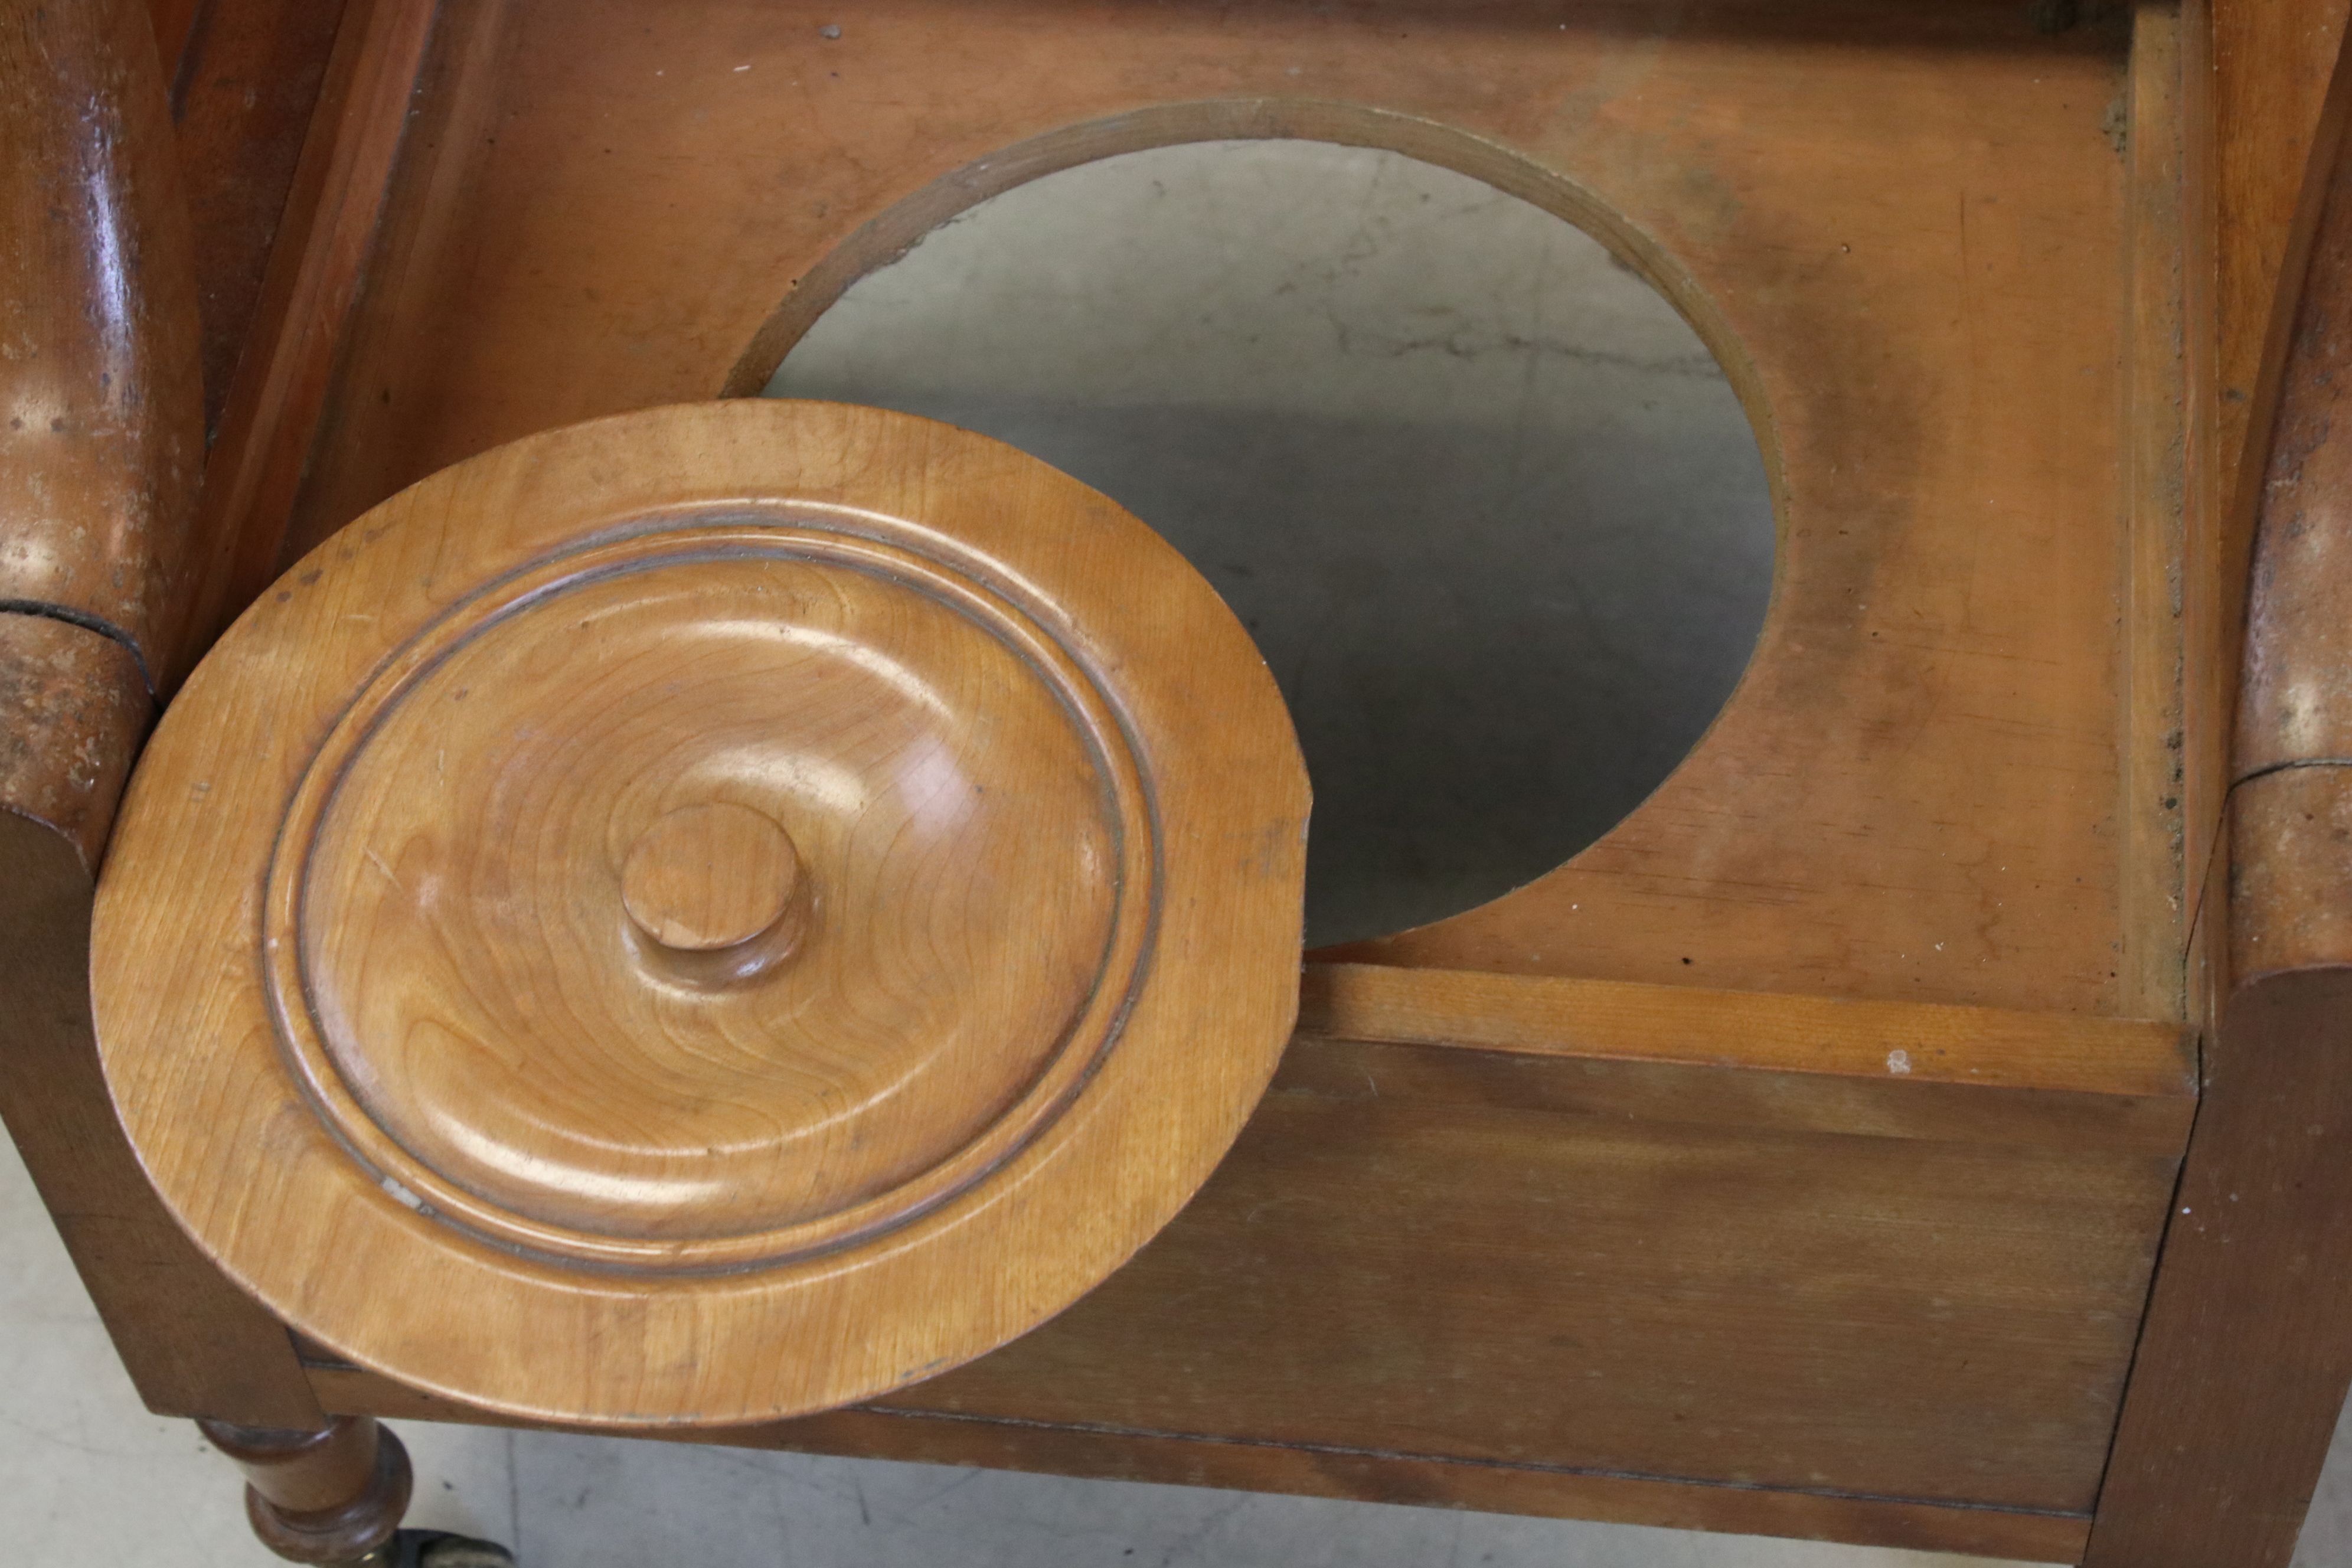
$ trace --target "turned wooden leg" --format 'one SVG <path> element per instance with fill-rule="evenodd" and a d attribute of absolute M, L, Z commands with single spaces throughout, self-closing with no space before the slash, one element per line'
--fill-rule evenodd
<path fill-rule="evenodd" d="M 399 1437 L 368 1416 L 339 1416 L 323 1429 L 312 1431 L 259 1428 L 211 1420 L 197 1423 L 209 1440 L 247 1475 L 247 1517 L 258 1539 L 278 1555 L 294 1562 L 353 1568 L 514 1568 L 512 1556 L 499 1545 L 436 1531 L 402 1531 L 397 1527 L 411 1498 L 414 1472 Z"/>
<path fill-rule="evenodd" d="M 207 1420 L 198 1422 L 207 1439 L 242 1468 L 248 1481 L 246 1496 L 248 1518 L 257 1535 L 274 1553 L 294 1562 L 325 1564 L 392 1563 L 392 1546 L 411 1496 L 413 1474 L 407 1454 L 397 1437 L 370 1416 L 341 1416 L 321 1430 L 307 1432 L 250 1427 Z"/>

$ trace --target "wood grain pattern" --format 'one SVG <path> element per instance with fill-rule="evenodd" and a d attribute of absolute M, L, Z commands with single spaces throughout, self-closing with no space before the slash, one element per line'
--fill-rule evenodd
<path fill-rule="evenodd" d="M 1686 311 L 1742 389 L 1776 474 L 1783 531 L 1777 603 L 1748 679 L 1694 758 L 1632 818 L 1570 867 L 1483 910 L 1339 956 L 1390 963 L 2120 1015 L 2145 1010 L 2122 980 L 2179 961 L 2179 889 L 2124 862 L 2118 803 L 2136 801 L 2134 833 L 2163 847 L 2178 822 L 2144 763 L 2164 746 L 2163 703 L 2123 707 L 2129 490 L 2125 408 L 2169 418 L 2159 399 L 2126 404 L 2134 178 L 2109 132 L 2125 37 L 2106 24 L 2041 37 L 2014 8 L 1748 5 L 1583 7 L 1570 20 L 1532 4 L 1158 9 L 1031 0 L 985 6 L 887 0 L 829 39 L 815 8 L 717 0 L 662 8 L 519 3 L 451 12 L 437 37 L 290 539 L 300 549 L 402 484 L 494 442 L 577 417 L 745 385 L 854 276 L 988 192 L 1066 163 L 1152 143 L 1232 135 L 1307 136 L 1393 147 L 1465 170 L 1591 226 Z"/>
<path fill-rule="evenodd" d="M 2194 148 L 2205 154 L 2204 189 L 2195 221 L 2184 226 L 2184 263 L 2190 283 L 2210 289 L 2210 303 L 2192 321 L 2184 352 L 2209 356 L 2212 388 L 2198 401 L 2189 454 L 2210 522 L 2190 534 L 2180 579 L 2191 652 L 2185 693 L 2189 762 L 2184 830 L 2189 867 L 2216 891 L 2227 885 L 2226 793 L 2234 778 L 2230 742 L 2240 688 L 2251 563 L 2283 365 L 2327 173 L 2326 152 L 2339 140 L 2346 99 L 2331 89 L 2331 72 L 2339 72 L 2347 0 L 2211 0 L 2195 8 L 2203 26 L 2205 99 L 2196 104 Z M 2227 980 L 2209 985 L 2200 1016 L 2216 1026 Z M 2226 899 L 2204 899 L 2200 924 L 2226 926 Z M 2227 931 L 2215 929 L 2215 952 L 2227 948 Z"/>
<path fill-rule="evenodd" d="M 2342 1131 L 2352 1122 L 2352 731 L 2344 617 L 2352 611 L 2352 511 L 2339 497 L 2352 440 L 2338 425 L 2352 363 L 2352 163 L 2344 139 L 2352 69 L 2337 58 L 2314 138 L 2307 211 L 2297 215 L 2281 294 L 2294 302 L 2292 332 L 2273 334 L 2254 427 L 2272 443 L 2262 469 L 2230 798 L 2226 1002 L 2205 1058 L 2201 1103 L 2086 1561 L 2097 1568 L 2278 1568 L 2289 1563 L 2352 1376 L 2352 1342 L 2340 1307 L 2352 1284 L 2352 1167 L 2342 1159 Z M 2290 101 L 2307 61 L 2280 61 L 2281 95 Z"/>
<path fill-rule="evenodd" d="M 2352 392 L 2343 383 L 2352 365 L 2352 171 L 2340 170 L 2343 115 L 2352 111 L 2352 66 L 2344 66 L 2329 117 L 2334 138 L 2314 154 L 2335 176 L 2315 184 L 2312 200 L 2320 209 L 2301 280 L 2300 305 L 2276 371 L 2275 411 L 2263 477 L 2260 524 L 2250 563 L 2244 658 L 2235 730 L 2235 762 L 2240 780 L 2284 767 L 2352 766 L 2352 441 L 2342 440 L 2336 420 L 2352 414 Z"/>
<path fill-rule="evenodd" d="M 209 547 L 189 596 L 195 632 L 185 658 L 165 673 L 171 684 L 278 573 L 289 508 L 307 463 L 327 382 L 345 338 L 345 321 L 377 224 L 393 163 L 407 129 L 409 100 L 436 10 L 431 0 L 352 0 L 341 8 L 335 40 L 269 248 L 247 335 L 205 469 L 199 535 Z"/>
<path fill-rule="evenodd" d="M 314 1426 L 323 1419 L 283 1328 L 228 1281 L 175 1224 L 148 1184 L 111 1109 L 91 1036 L 87 985 L 91 877 L 79 849 L 48 826 L 16 811 L 0 812 L 0 991 L 10 1004 L 0 1016 L 0 1110 L 141 1398 L 158 1414 L 214 1415 L 280 1426 Z M 108 648 L 128 665 L 121 647 L 94 634 L 66 628 Z"/>
<path fill-rule="evenodd" d="M 154 705 L 135 656 L 120 641 L 90 629 L 41 615 L 0 612 L 0 808 L 48 828 L 71 846 L 87 873 L 95 873 L 133 757 L 153 717 Z"/>
<path fill-rule="evenodd" d="M 2284 1568 L 2291 1560 L 2352 1378 L 2352 1344 L 2341 1307 L 2352 1282 L 2352 1179 L 2341 1142 L 2352 1118 L 2352 967 L 2342 963 L 2264 976 L 2232 992 L 2212 1052 L 2207 1084 L 2105 1486 L 2084 1562 L 2091 1568 Z M 2352 847 L 2339 839 L 2332 869 L 2336 899 L 2352 898 Z M 2352 823 L 2352 803 L 2337 817 Z"/>
<path fill-rule="evenodd" d="M 2097 1485 L 2179 1148 L 2177 1128 L 2131 1104 L 1925 1085 L 1302 1039 L 1234 1152 L 1193 1205 L 1150 1247 L 1060 1319 L 990 1357 L 882 1401 L 896 1409 L 1433 1456 L 2066 1513 L 2087 1512 Z"/>
<path fill-rule="evenodd" d="M 2184 811 L 2192 765 L 2218 784 L 2222 763 L 2219 744 L 2201 743 L 2197 758 L 2189 754 L 2185 711 L 2189 623 L 2179 579 L 2192 537 L 2208 527 L 2188 437 L 2197 399 L 2209 394 L 2201 363 L 2189 353 L 2185 92 L 2182 18 L 2179 5 L 2162 0 L 2135 5 L 2128 84 L 2128 199 L 2131 331 L 2126 344 L 2125 432 L 2131 471 L 2126 489 L 2125 650 L 2117 742 L 2121 764 L 2119 916 L 2129 936 L 2119 957 L 2117 1011 L 2130 1016 L 2189 1016 L 2185 953 L 2192 912 Z"/>
<path fill-rule="evenodd" d="M 152 22 L 139 0 L 46 5 L 14 0 L 0 18 L 0 608 L 37 606 L 106 631 L 131 647 L 151 672 L 176 654 L 186 611 L 193 500 L 203 458 L 198 333 L 188 226 Z"/>
<path fill-rule="evenodd" d="M 344 668 L 395 650 L 340 715 L 283 816 L 261 927 L 281 1030 L 348 1142 L 437 1212 L 511 1244 L 614 1263 L 706 1269 L 799 1258 L 905 1222 L 1000 1166 L 1062 1110 L 1118 1040 L 1121 1013 L 1145 975 L 1160 897 L 1155 794 L 1115 709 L 1038 626 L 921 555 L 929 519 L 846 540 L 839 519 L 795 529 L 789 502 L 743 527 L 716 516 L 596 546 L 562 531 L 609 529 L 604 498 L 589 487 L 529 540 L 541 552 L 509 582 L 453 584 L 467 600 L 423 633 L 377 614 Z M 711 891 L 708 861 L 677 842 L 681 823 L 715 818 L 763 827 L 772 839 L 756 922 L 707 942 L 650 898 Z M 783 426 L 794 448 L 869 434 L 839 411 Z M 352 605 L 379 592 L 353 568 L 320 590 Z M 1092 520 L 1031 506 L 1026 526 L 1066 535 Z M 650 448 L 691 475 L 700 454 L 676 439 Z M 278 710 L 252 689 L 217 688 L 213 702 Z M 1284 781 L 1277 773 L 1235 797 L 1240 820 Z M 922 437 L 900 436 L 886 451 L 921 452 Z"/>
<path fill-rule="evenodd" d="M 1840 1539 L 2065 1558 L 2077 1550 L 2098 1481 L 2189 1104 L 2174 1033 L 2138 1041 L 2147 1081 L 2067 1091 L 1935 1081 L 1924 1073 L 1738 1070 L 1635 1054 L 1694 1023 L 1685 990 L 1411 971 L 1372 977 L 1406 994 L 1346 1002 L 1349 973 L 1315 976 L 1303 1011 L 1310 1028 L 1419 1028 L 1418 1018 L 1458 1015 L 1495 1047 L 1297 1037 L 1252 1124 L 1198 1198 L 1136 1259 L 1051 1323 L 966 1367 L 876 1402 L 891 1421 L 786 1428 L 770 1441 L 912 1457 L 945 1442 L 1024 1467 L 1321 1490 L 1461 1506 L 1822 1534 Z M 1997 1037 L 2023 1021 L 1937 1007 L 1820 1019 L 1818 1062 L 1855 1040 L 1961 1038 L 1965 1020 Z M 1465 1003 L 1496 985 L 1550 993 L 1541 1013 Z M 2084 1022 L 2056 1015 L 2041 1021 L 2056 1045 Z"/>
<path fill-rule="evenodd" d="M 1174 552 L 1098 495 L 1004 447 L 923 419 L 835 405 L 738 402 L 660 410 L 534 438 L 433 478 L 330 542 L 224 638 L 169 711 L 135 778 L 101 891 L 92 991 L 117 1105 L 164 1198 L 231 1275 L 309 1334 L 370 1365 L 520 1415 L 635 1424 L 743 1422 L 863 1398 L 979 1353 L 1064 1308 L 1162 1225 L 1206 1175 L 1255 1103 L 1293 1022 L 1303 884 L 1305 774 L 1278 692 L 1239 624 Z M 626 914 L 623 868 L 674 811 L 719 803 L 756 812 L 787 834 L 809 889 L 805 939 L 718 973 L 682 970 Z"/>
<path fill-rule="evenodd" d="M 278 325 L 257 317 L 270 255 L 287 218 L 299 229 L 310 215 L 305 203 L 289 203 L 309 129 L 322 100 L 332 47 L 344 19 L 344 0 L 156 0 L 158 39 L 167 37 L 164 9 L 178 3 L 189 13 L 181 25 L 184 48 L 165 48 L 166 75 L 173 80 L 174 138 L 194 228 L 194 261 L 202 337 L 206 433 L 216 437 L 247 342 L 268 353 Z"/>
<path fill-rule="evenodd" d="M 1970 1553 L 2035 1563 L 2074 1561 L 2080 1553 L 2087 1522 L 2081 1518 L 1542 1467 L 1451 1460 L 1419 1455 L 1119 1430 L 1103 1426 L 1009 1422 L 867 1407 L 724 1432 L 664 1434 L 674 1440 L 1085 1477 L 1610 1521 L 1670 1529 L 1730 1531 Z M 323 1402 L 339 1410 L 446 1422 L 486 1422 L 497 1418 L 344 1365 L 315 1363 L 310 1372 Z"/>
<path fill-rule="evenodd" d="M 2183 1138 L 2195 1094 L 2193 1042 L 2179 1025 L 1936 1005 L 1784 996 L 1627 983 L 1319 963 L 1308 965 L 1302 986 L 1301 1028 L 1331 1037 L 1453 1044 L 1583 1058 L 1651 1060 L 1864 1078 L 2120 1096 L 2175 1102 Z"/>
<path fill-rule="evenodd" d="M 2232 794 L 2233 862 L 2231 898 L 2236 911 L 2231 936 L 2231 965 L 2233 982 L 2240 986 L 2286 975 L 2352 963 L 2352 766 L 2324 764 L 2277 770 L 2243 782 Z"/>
<path fill-rule="evenodd" d="M 246 1471 L 254 1488 L 276 1507 L 296 1513 L 320 1513 L 337 1510 L 367 1489 L 379 1470 L 384 1433 L 375 1421 L 363 1417 L 341 1416 L 312 1430 L 259 1428 L 206 1419 L 198 1424 L 208 1440 Z"/>
<path fill-rule="evenodd" d="M 2240 571 L 2257 506 L 2240 479 L 2258 477 L 2270 451 L 2266 412 L 2286 329 L 2294 310 L 2318 188 L 2309 182 L 2315 157 L 2341 132 L 2322 125 L 2347 19 L 2347 0 L 2298 0 L 2289 5 L 2251 0 L 2212 0 L 2210 10 L 2215 150 L 2216 305 L 2221 410 L 2215 445 L 2221 495 L 2233 500 L 2241 515 Z"/>
<path fill-rule="evenodd" d="M 621 869 L 621 903 L 641 936 L 665 949 L 698 954 L 739 948 L 773 931 L 801 902 L 805 884 L 803 862 L 789 836 L 769 817 L 749 807 L 725 803 L 705 803 L 676 808 L 651 824 L 629 847 Z"/>
<path fill-rule="evenodd" d="M 250 444 L 283 474 L 311 470 L 294 509 L 295 550 L 434 467 L 566 419 L 708 394 L 753 372 L 857 273 L 989 191 L 1082 157 L 1202 135 L 1289 134 L 1370 142 L 1464 168 L 1592 226 L 1692 314 L 1754 409 L 1780 493 L 1781 601 L 1748 689 L 1692 765 L 1607 846 L 1518 900 L 1363 955 L 1525 975 L 1429 975 L 1425 1004 L 1365 990 L 1386 974 L 1328 971 L 1328 1016 L 1350 1030 L 1475 1035 L 1493 1048 L 1305 1037 L 1234 1158 L 1158 1244 L 1063 1319 L 863 1421 L 862 1443 L 971 1441 L 1002 1463 L 1154 1466 L 1153 1474 L 1634 1517 L 2057 1558 L 2080 1545 L 2186 1115 L 2177 1031 L 2096 1018 L 2151 1010 L 2179 939 L 2164 869 L 2137 857 L 2165 839 L 2164 623 L 2149 569 L 2168 513 L 2165 359 L 2167 162 L 2110 138 L 2123 38 L 2111 26 L 2037 38 L 2012 8 L 1717 5 L 1550 12 L 1522 6 L 1198 9 L 886 2 L 826 39 L 814 10 L 722 4 L 452 6 L 410 101 L 378 99 L 378 139 L 415 109 L 315 442 L 297 420 Z M 2165 76 L 2148 54 L 2121 117 L 2163 113 Z M 1840 1012 L 1854 1000 L 1995 1004 L 2010 1012 Z"/>

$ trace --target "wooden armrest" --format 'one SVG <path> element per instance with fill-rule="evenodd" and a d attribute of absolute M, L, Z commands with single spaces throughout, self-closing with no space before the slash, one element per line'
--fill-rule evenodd
<path fill-rule="evenodd" d="M 191 532 L 204 448 L 198 326 L 189 219 L 181 190 L 165 89 L 147 6 L 131 0 L 41 5 L 10 0 L 0 22 L 0 805 L 49 824 L 93 864 L 130 763 L 152 713 L 154 673 L 169 666 L 187 634 L 195 562 Z"/>
<path fill-rule="evenodd" d="M 2298 300 L 2286 279 L 2292 319 L 2282 345 L 2274 420 L 2259 504 L 2233 757 L 2231 936 L 2232 984 L 2240 989 L 2290 972 L 2352 966 L 2352 160 L 2342 142 L 2342 122 L 2352 90 L 2340 64 L 2305 207 L 2309 258 Z"/>

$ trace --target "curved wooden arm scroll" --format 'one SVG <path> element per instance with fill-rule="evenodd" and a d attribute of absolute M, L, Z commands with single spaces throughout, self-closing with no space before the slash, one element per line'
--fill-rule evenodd
<path fill-rule="evenodd" d="M 2318 204 L 2306 272 L 2284 359 L 2254 547 L 2232 773 L 2231 935 L 2232 989 L 2240 991 L 2287 974 L 2352 966 L 2352 143 L 2343 143 L 2311 195 Z"/>
<path fill-rule="evenodd" d="M 185 633 L 194 497 L 204 458 L 200 350 L 189 219 L 181 189 L 166 93 L 148 7 L 137 0 L 0 0 L 0 807 L 47 825 L 93 867 L 153 701 L 150 672 L 167 667 Z"/>

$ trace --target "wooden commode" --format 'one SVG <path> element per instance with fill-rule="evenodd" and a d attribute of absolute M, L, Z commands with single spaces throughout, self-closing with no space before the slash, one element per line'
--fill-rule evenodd
<path fill-rule="evenodd" d="M 2352 170 L 2344 0 L 0 0 L 0 1110 L 141 1395 L 236 1458 L 264 1542 L 295 1560 L 457 1568 L 502 1554 L 398 1531 L 411 1477 L 384 1416 L 531 1426 L 1841 1541 L 2112 1568 L 2284 1568 L 2351 1374 L 2352 689 L 2342 680 L 2352 542 Z M 1139 515 L 1018 450 L 905 414 L 750 396 L 855 280 L 989 196 L 1079 163 L 1177 144 L 1288 137 L 1443 164 L 1580 227 L 1688 322 L 1748 416 L 1775 524 L 1771 598 L 1740 683 L 1681 764 L 1601 839 L 1504 896 L 1420 926 L 1301 952 L 1307 781 L 1285 704 L 1243 626 Z"/>

